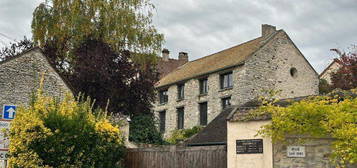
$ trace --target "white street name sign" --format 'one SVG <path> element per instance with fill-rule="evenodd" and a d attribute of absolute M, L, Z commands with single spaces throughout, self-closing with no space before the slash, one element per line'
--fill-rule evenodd
<path fill-rule="evenodd" d="M 288 146 L 287 149 L 287 156 L 290 157 L 302 158 L 305 157 L 305 147 L 303 146 Z"/>

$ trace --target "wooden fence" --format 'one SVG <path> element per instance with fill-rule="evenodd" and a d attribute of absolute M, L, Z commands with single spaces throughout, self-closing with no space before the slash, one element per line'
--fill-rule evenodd
<path fill-rule="evenodd" d="M 227 168 L 227 153 L 226 146 L 211 146 L 189 147 L 167 146 L 163 146 L 161 147 L 145 148 L 129 149 L 126 156 L 125 164 L 127 168 Z"/>

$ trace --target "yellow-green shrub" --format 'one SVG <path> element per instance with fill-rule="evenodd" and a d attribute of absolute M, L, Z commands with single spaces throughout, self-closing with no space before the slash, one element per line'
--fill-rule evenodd
<path fill-rule="evenodd" d="M 170 137 L 166 139 L 167 142 L 171 144 L 177 144 L 186 140 L 196 134 L 200 131 L 201 131 L 203 127 L 201 126 L 194 126 L 194 127 L 187 129 L 180 129 L 172 131 L 172 133 Z"/>
<path fill-rule="evenodd" d="M 331 159 L 339 167 L 343 167 L 349 164 L 353 164 L 357 163 L 357 105 L 356 90 L 351 90 L 350 92 L 342 91 L 333 92 L 333 93 L 327 96 L 318 96 L 293 103 L 286 107 L 282 107 L 271 104 L 266 105 L 259 108 L 252 113 L 253 115 L 263 115 L 268 114 L 272 116 L 272 123 L 262 127 L 258 134 L 260 134 L 271 137 L 275 143 L 285 141 L 288 135 L 303 135 L 318 138 L 329 137 L 336 138 L 332 145 L 332 152 Z"/>
<path fill-rule="evenodd" d="M 102 115 L 93 115 L 91 100 L 83 101 L 78 101 L 70 96 L 66 96 L 62 101 L 51 97 L 43 96 L 40 91 L 29 107 L 19 107 L 16 118 L 11 122 L 10 137 L 11 140 L 9 152 L 10 152 L 9 165 L 15 168 L 19 167 L 24 168 L 31 167 L 61 167 L 65 168 L 74 167 L 91 167 L 95 168 L 120 167 L 120 162 L 124 154 L 124 145 L 122 134 L 118 127 L 114 126 Z"/>

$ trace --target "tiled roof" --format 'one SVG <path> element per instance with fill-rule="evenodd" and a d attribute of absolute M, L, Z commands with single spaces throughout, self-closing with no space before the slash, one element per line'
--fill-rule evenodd
<path fill-rule="evenodd" d="M 226 119 L 229 114 L 237 109 L 237 106 L 230 106 L 222 111 L 216 118 L 209 123 L 206 127 L 193 137 L 184 142 L 186 143 L 184 144 L 191 145 L 207 145 L 212 144 L 210 145 L 217 144 L 225 144 L 227 140 L 227 123 Z"/>
<path fill-rule="evenodd" d="M 180 66 L 186 63 L 186 61 L 185 60 L 175 59 L 170 59 L 166 61 L 161 58 L 159 58 L 159 60 L 157 64 L 157 68 L 159 75 L 159 79 L 161 79 L 168 74 Z"/>
<path fill-rule="evenodd" d="M 249 117 L 249 115 L 252 111 L 252 110 L 256 109 L 262 105 L 260 101 L 255 100 L 251 100 L 253 101 L 248 102 L 243 105 L 239 107 L 234 111 L 230 112 L 232 113 L 228 115 L 227 120 L 232 122 L 239 121 L 256 121 L 269 120 L 271 119 L 271 115 L 270 114 L 266 114 L 258 116 L 254 116 L 254 118 Z M 274 103 L 274 105 L 284 107 L 286 107 L 290 105 L 295 102 L 298 102 L 305 99 L 309 98 L 309 96 L 305 96 L 301 97 L 297 97 L 293 98 L 282 99 Z"/>
<path fill-rule="evenodd" d="M 242 63 L 252 54 L 265 44 L 266 39 L 270 36 L 266 37 L 260 37 L 252 40 L 230 48 L 208 56 L 189 62 L 181 66 L 161 79 L 159 81 L 156 85 L 156 87 L 160 87 L 172 84 L 181 81 L 186 80 L 203 75 L 211 73 L 221 69 L 232 67 L 238 65 Z"/>

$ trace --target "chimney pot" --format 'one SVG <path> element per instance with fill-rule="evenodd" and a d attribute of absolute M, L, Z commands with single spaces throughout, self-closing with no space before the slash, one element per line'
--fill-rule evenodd
<path fill-rule="evenodd" d="M 184 62 L 188 62 L 189 58 L 188 57 L 188 53 L 184 52 L 179 52 L 179 58 L 178 56 L 179 60 L 183 60 Z"/>
<path fill-rule="evenodd" d="M 165 48 L 165 49 L 162 50 L 162 58 L 164 61 L 168 61 L 169 59 L 169 55 L 170 51 L 169 50 Z"/>
<path fill-rule="evenodd" d="M 275 31 L 276 33 L 276 27 L 268 24 L 262 24 L 262 37 L 265 37 L 270 35 L 274 33 Z"/>

